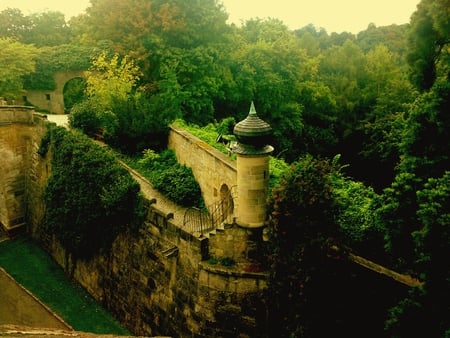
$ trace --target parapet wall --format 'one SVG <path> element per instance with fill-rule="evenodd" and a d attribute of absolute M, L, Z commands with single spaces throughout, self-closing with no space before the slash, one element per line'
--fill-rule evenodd
<path fill-rule="evenodd" d="M 0 125 L 15 123 L 23 123 L 32 124 L 34 119 L 34 107 L 25 106 L 7 105 L 0 105 Z"/>
<path fill-rule="evenodd" d="M 236 185 L 237 179 L 236 162 L 208 144 L 178 127 L 172 125 L 169 137 L 168 147 L 174 150 L 179 163 L 184 164 L 192 169 L 195 177 L 201 188 L 204 200 L 206 205 L 211 205 L 219 200 L 223 197 L 223 191 L 227 191 Z"/>

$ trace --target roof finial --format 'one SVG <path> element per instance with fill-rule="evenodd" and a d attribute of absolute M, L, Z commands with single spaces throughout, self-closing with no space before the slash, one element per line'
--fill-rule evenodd
<path fill-rule="evenodd" d="M 249 110 L 249 115 L 256 115 L 256 111 L 253 100 L 251 102 L 250 112 Z"/>

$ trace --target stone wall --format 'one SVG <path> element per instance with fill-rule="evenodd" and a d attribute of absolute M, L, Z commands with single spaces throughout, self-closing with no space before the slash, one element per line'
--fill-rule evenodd
<path fill-rule="evenodd" d="M 12 123 L 23 123 L 32 124 L 34 120 L 34 108 L 32 107 L 12 105 L 0 105 L 0 125 L 8 125 Z"/>
<path fill-rule="evenodd" d="M 162 335 L 176 337 L 264 337 L 266 331 L 266 308 L 263 293 L 266 288 L 266 273 L 255 272 L 250 264 L 239 263 L 229 268 L 218 263 L 212 264 L 208 261 L 211 239 L 207 237 L 199 238 L 185 232 L 171 221 L 170 217 L 159 212 L 155 205 L 151 205 L 145 226 L 138 235 L 131 232 L 121 234 L 115 241 L 111 252 L 88 261 L 73 261 L 54 238 L 47 242 L 47 247 L 57 262 L 85 288 L 121 322 L 136 335 Z M 237 228 L 228 235 L 224 229 L 223 236 L 244 238 Z M 226 241 L 222 241 L 222 248 L 226 248 Z"/>
<path fill-rule="evenodd" d="M 25 97 L 28 102 L 29 102 L 38 109 L 57 114 L 65 114 L 64 97 L 63 93 L 65 84 L 70 80 L 74 78 L 84 78 L 85 76 L 83 71 L 59 71 L 54 74 L 55 86 L 55 90 L 27 90 Z"/>
<path fill-rule="evenodd" d="M 43 164 L 36 157 L 41 138 L 45 132 L 45 117 L 34 113 L 33 109 L 29 107 L 13 106 L 0 106 L 0 171 L 1 175 L 0 186 L 0 223 L 6 231 L 11 232 L 18 230 L 27 223 L 28 213 L 32 214 L 35 210 L 28 210 L 27 206 L 33 204 L 33 188 L 36 184 L 40 185 L 41 183 L 35 181 L 35 173 L 36 165 Z"/>
<path fill-rule="evenodd" d="M 235 186 L 237 181 L 236 162 L 231 160 L 224 154 L 201 140 L 178 127 L 172 125 L 169 137 L 168 147 L 176 151 L 175 152 L 179 162 L 193 169 L 193 173 L 201 188 L 203 197 L 207 206 L 211 205 L 223 198 L 223 194 Z"/>
<path fill-rule="evenodd" d="M 40 117 L 41 122 L 29 126 L 7 125 L 2 132 L 9 135 L 20 145 L 26 145 L 21 153 L 29 165 L 24 166 L 26 194 L 26 213 L 29 233 L 43 245 L 59 264 L 126 327 L 135 334 L 144 336 L 161 335 L 179 337 L 265 337 L 267 330 L 267 310 L 263 295 L 267 285 L 267 274 L 256 269 L 250 258 L 256 247 L 252 232 L 234 225 L 199 237 L 185 231 L 181 224 L 176 224 L 174 218 L 158 209 L 159 202 L 145 200 L 149 204 L 147 219 L 139 233 L 127 232 L 120 235 L 114 242 L 111 250 L 88 261 L 74 260 L 59 243 L 56 239 L 46 234 L 42 226 L 45 207 L 41 196 L 51 170 L 49 153 L 44 157 L 37 155 L 40 139 L 45 131 L 45 120 Z M 220 258 L 227 258 L 237 261 L 231 267 L 220 264 Z M 29 136 L 11 136 L 24 134 L 21 128 L 29 128 Z M 27 142 L 17 141 L 26 138 Z M 8 133 L 5 128 L 12 128 Z M 218 258 L 214 262 L 211 257 Z"/>

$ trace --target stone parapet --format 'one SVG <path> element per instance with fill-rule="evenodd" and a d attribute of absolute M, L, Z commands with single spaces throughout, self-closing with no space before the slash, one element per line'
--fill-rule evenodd
<path fill-rule="evenodd" d="M 169 148 L 174 150 L 177 157 L 178 162 L 192 168 L 195 177 L 200 186 L 204 200 L 206 205 L 212 205 L 221 199 L 221 192 L 225 186 L 229 189 L 236 185 L 237 179 L 237 175 L 236 162 L 232 160 L 227 156 L 211 146 L 180 128 L 172 125 L 170 131 L 168 144 Z"/>
<path fill-rule="evenodd" d="M 34 120 L 34 107 L 25 106 L 11 105 L 0 105 L 0 125 L 5 125 L 13 123 L 25 123 L 32 124 Z"/>

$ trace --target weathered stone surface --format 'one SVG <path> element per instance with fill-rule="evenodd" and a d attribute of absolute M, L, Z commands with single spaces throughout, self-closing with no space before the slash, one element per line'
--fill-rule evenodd
<path fill-rule="evenodd" d="M 55 238 L 47 235 L 41 226 L 45 209 L 41 195 L 51 171 L 50 154 L 45 157 L 35 155 L 45 131 L 45 124 L 34 123 L 33 125 L 0 125 L 0 142 L 7 142 L 7 149 L 13 154 L 7 170 L 14 176 L 0 191 L 16 191 L 18 196 L 26 196 L 19 202 L 27 205 L 21 207 L 28 223 L 27 228 L 32 235 L 43 244 L 57 262 L 117 318 L 125 326 L 136 335 L 147 336 L 163 335 L 176 337 L 189 336 L 195 337 L 228 336 L 265 337 L 266 327 L 264 303 L 260 299 L 266 286 L 266 274 L 248 272 L 242 269 L 249 257 L 248 251 L 259 238 L 251 231 L 235 226 L 217 231 L 215 236 L 199 238 L 183 230 L 179 215 L 172 216 L 165 208 L 166 204 L 161 201 L 154 203 L 147 202 L 150 208 L 145 226 L 139 234 L 123 233 L 117 237 L 110 252 L 97 256 L 89 261 L 73 260 Z M 205 260 L 212 255 L 233 260 L 237 263 L 230 267 L 208 265 Z M 226 169 L 231 173 L 229 178 L 217 179 L 211 189 L 220 191 L 220 184 L 232 185 L 234 181 L 234 168 Z M 5 210 L 6 199 L 0 196 L 0 210 Z M 18 156 L 22 157 L 23 169 L 16 169 Z M 18 184 L 12 182 L 21 177 L 27 178 Z M 215 165 L 229 165 L 214 159 Z M 9 219 L 15 219 L 23 216 L 18 213 Z M 139 184 L 149 184 L 141 179 Z M 155 196 L 146 196 L 150 200 Z"/>
<path fill-rule="evenodd" d="M 173 126 L 169 137 L 168 146 L 175 151 L 178 161 L 193 169 L 193 173 L 201 188 L 206 205 L 210 205 L 221 199 L 220 192 L 223 187 L 230 189 L 237 184 L 236 162 L 230 160 L 230 158 L 205 143 L 194 136 L 179 128 Z"/>

